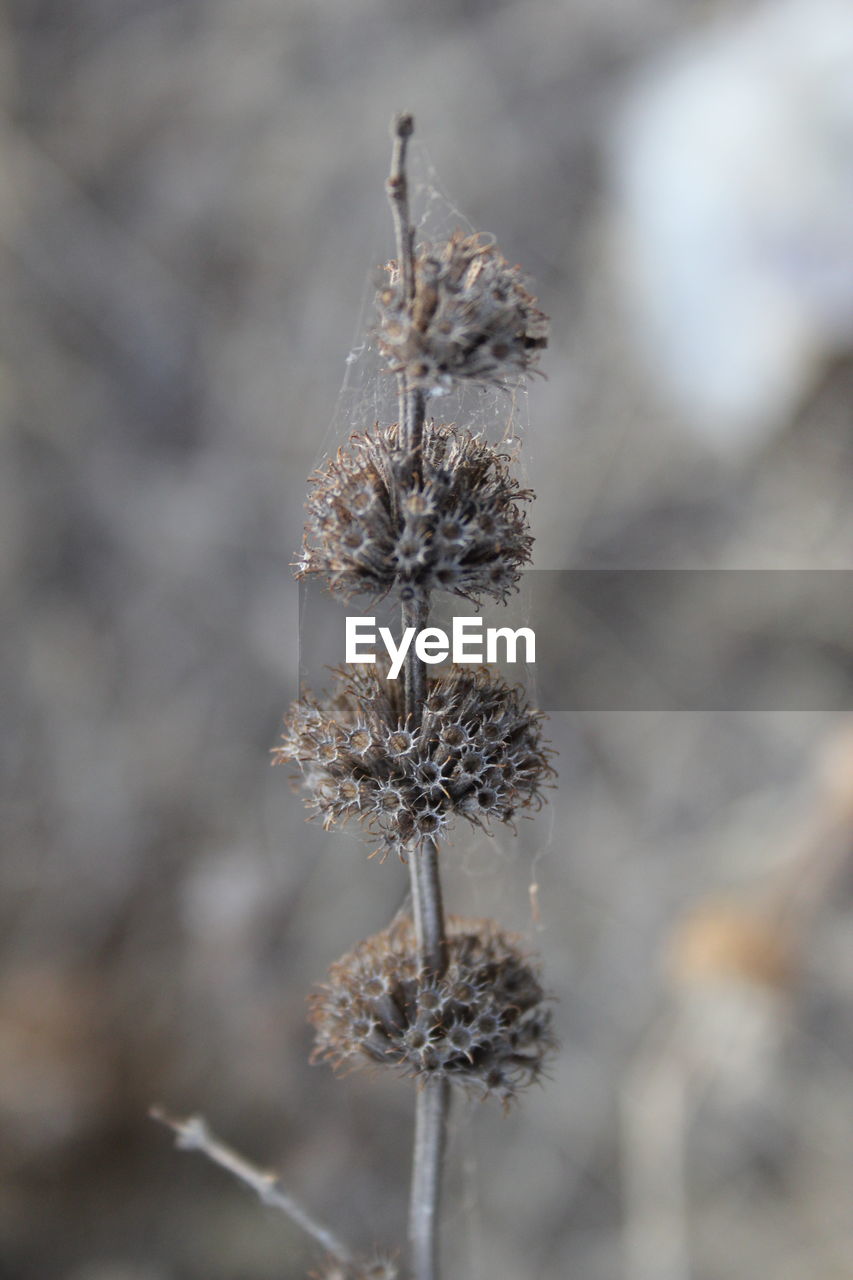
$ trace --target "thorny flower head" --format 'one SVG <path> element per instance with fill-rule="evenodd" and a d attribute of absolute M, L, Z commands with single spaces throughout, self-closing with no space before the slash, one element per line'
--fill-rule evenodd
<path fill-rule="evenodd" d="M 506 466 L 509 457 L 488 442 L 454 426 L 426 424 L 419 456 L 400 448 L 397 425 L 356 435 L 312 477 L 302 555 L 296 576 L 323 574 L 332 589 L 343 594 L 367 593 L 378 599 L 394 588 L 443 589 L 475 601 L 487 596 L 505 600 L 530 556 L 531 541 L 523 504 L 534 495 L 520 488 Z"/>
<path fill-rule="evenodd" d="M 540 787 L 551 774 L 548 750 L 541 744 L 541 713 L 529 709 L 521 689 L 510 686 L 487 670 L 455 667 L 429 679 L 419 728 L 407 728 L 403 705 L 403 681 L 391 681 L 378 666 L 349 666 L 335 671 L 341 685 L 336 693 L 319 701 L 308 695 L 294 705 L 286 721 L 282 743 L 274 752 L 274 762 L 295 761 L 300 765 L 310 805 L 322 814 L 326 828 L 354 817 L 383 840 L 384 848 L 401 852 L 406 846 L 441 837 L 457 814 L 480 826 L 492 819 L 510 823 L 516 811 L 541 803 Z"/>
<path fill-rule="evenodd" d="M 428 390 L 449 390 L 455 381 L 466 380 L 503 387 L 516 385 L 536 368 L 540 351 L 547 345 L 548 320 L 525 287 L 519 268 L 510 266 L 487 236 L 467 234 L 457 230 L 448 241 L 436 246 L 420 245 L 414 260 L 414 297 L 408 301 L 404 295 L 401 272 L 396 262 L 388 264 L 389 283 L 376 294 L 379 313 L 378 344 L 392 372 L 404 373 L 410 385 Z"/>
<path fill-rule="evenodd" d="M 310 998 L 310 1018 L 316 1030 L 315 1059 L 329 1060 L 335 1067 L 374 1064 L 389 1065 L 420 1079 L 446 1078 L 474 1093 L 497 1095 L 506 1105 L 521 1089 L 540 1079 L 549 1050 L 555 1048 L 551 1011 L 536 970 L 524 956 L 516 938 L 501 931 L 493 921 L 450 917 L 447 922 L 448 966 L 439 979 L 420 969 L 412 920 L 399 918 L 390 928 L 359 944 L 330 968 L 328 983 Z"/>

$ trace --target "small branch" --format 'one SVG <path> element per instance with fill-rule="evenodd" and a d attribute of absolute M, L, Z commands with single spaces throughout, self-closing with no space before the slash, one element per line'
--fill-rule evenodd
<path fill-rule="evenodd" d="M 314 1220 L 308 1212 L 284 1190 L 277 1176 L 254 1165 L 237 1152 L 216 1138 L 202 1117 L 194 1116 L 183 1119 L 171 1116 L 159 1107 L 152 1107 L 149 1113 L 151 1117 L 171 1129 L 176 1134 L 176 1144 L 179 1149 L 199 1151 L 215 1164 L 226 1170 L 256 1193 L 264 1205 L 280 1210 L 309 1235 L 329 1254 L 344 1265 L 352 1262 L 352 1254 L 329 1230 Z"/>

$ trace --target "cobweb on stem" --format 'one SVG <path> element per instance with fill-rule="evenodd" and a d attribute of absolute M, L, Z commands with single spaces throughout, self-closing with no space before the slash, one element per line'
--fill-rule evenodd
<path fill-rule="evenodd" d="M 373 265 L 365 290 L 354 344 L 345 357 L 345 373 L 328 430 L 324 434 L 315 462 L 319 464 L 354 432 L 363 432 L 377 422 L 386 426 L 397 420 L 397 381 L 380 354 L 376 334 L 379 316 L 375 299 L 376 291 L 388 281 L 384 265 L 395 256 L 390 233 L 384 242 L 388 249 Z M 506 442 L 523 435 L 529 422 L 526 386 L 519 386 L 496 393 L 486 386 L 462 384 L 439 394 L 431 394 L 427 400 L 427 418 L 458 425 L 493 442 Z M 410 144 L 408 167 L 410 210 L 416 232 L 414 244 L 446 242 L 456 231 L 470 237 L 478 232 L 442 190 L 425 147 L 414 140 Z M 484 242 L 492 238 L 480 232 Z"/>

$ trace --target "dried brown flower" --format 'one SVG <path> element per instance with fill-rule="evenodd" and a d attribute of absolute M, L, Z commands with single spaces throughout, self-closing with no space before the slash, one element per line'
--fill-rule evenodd
<path fill-rule="evenodd" d="M 376 294 L 379 314 L 378 345 L 392 372 L 405 374 L 410 385 L 428 390 L 448 390 L 455 381 L 468 380 L 498 386 L 516 385 L 536 368 L 540 351 L 547 345 L 548 320 L 525 287 L 519 268 L 510 266 L 487 236 L 465 234 L 458 230 L 442 245 L 420 245 L 414 260 L 414 298 L 406 301 L 398 263 L 388 263 L 389 283 Z"/>
<path fill-rule="evenodd" d="M 332 589 L 346 596 L 363 592 L 377 598 L 396 588 L 443 589 L 477 602 L 487 596 L 504 601 L 518 580 L 520 567 L 529 561 L 532 542 L 523 505 L 534 494 L 521 488 L 506 467 L 510 457 L 488 442 L 452 425 L 426 424 L 418 458 L 401 448 L 396 425 L 356 435 L 312 477 L 302 555 L 296 576 L 323 574 Z"/>
<path fill-rule="evenodd" d="M 274 752 L 274 762 L 296 761 L 302 770 L 309 804 L 323 814 L 326 828 L 354 817 L 396 851 L 429 838 L 439 839 L 457 814 L 480 826 L 492 818 L 509 823 L 517 811 L 541 802 L 540 787 L 551 772 L 548 750 L 541 743 L 541 713 L 528 708 L 522 689 L 510 686 L 487 670 L 455 667 L 429 679 L 420 728 L 411 731 L 406 725 L 403 707 L 403 682 L 389 680 L 379 665 L 338 668 L 339 691 L 319 701 L 308 695 L 295 704 L 287 718 L 282 743 Z"/>
<path fill-rule="evenodd" d="M 440 979 L 424 972 L 419 964 L 413 923 L 409 918 L 398 919 L 390 928 L 359 944 L 331 967 L 328 983 L 310 997 L 310 1019 L 316 1031 L 314 1058 L 330 1061 L 335 1067 L 368 1063 L 390 1065 L 418 1078 L 447 1078 L 480 1095 L 492 1094 L 509 1103 L 521 1089 L 541 1078 L 548 1052 L 555 1047 L 551 1012 L 536 969 L 524 956 L 517 938 L 501 931 L 493 921 L 450 917 L 447 922 L 448 966 Z"/>

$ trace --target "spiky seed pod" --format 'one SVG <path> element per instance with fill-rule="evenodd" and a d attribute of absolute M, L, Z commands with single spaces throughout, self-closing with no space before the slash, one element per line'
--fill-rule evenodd
<path fill-rule="evenodd" d="M 274 762 L 298 762 L 308 794 L 307 803 L 322 814 L 326 828 L 354 817 L 383 840 L 384 848 L 401 851 L 428 838 L 439 839 L 457 814 L 480 826 L 492 819 L 510 823 L 516 811 L 541 803 L 540 788 L 551 774 L 550 753 L 541 743 L 541 713 L 530 709 L 520 688 L 512 687 L 486 669 L 455 667 L 429 678 L 420 727 L 413 731 L 404 724 L 403 681 L 390 681 L 378 664 L 339 668 L 335 673 L 340 683 L 337 692 L 318 701 L 308 694 L 294 705 L 286 721 L 282 744 L 273 751 Z"/>
<path fill-rule="evenodd" d="M 331 588 L 345 596 L 367 594 L 374 598 L 411 586 L 426 589 L 443 589 L 477 602 L 487 596 L 504 601 L 518 580 L 520 568 L 529 561 L 532 541 L 523 504 L 534 496 L 520 487 L 508 469 L 509 456 L 490 443 L 452 425 L 426 424 L 419 457 L 400 448 L 397 424 L 356 435 L 312 477 L 302 553 L 296 576 L 323 575 Z"/>
<path fill-rule="evenodd" d="M 409 385 L 427 390 L 450 388 L 455 381 L 466 380 L 501 386 L 516 385 L 536 368 L 540 351 L 547 345 L 548 320 L 525 287 L 519 268 L 510 266 L 488 237 L 455 231 L 448 241 L 436 246 L 420 245 L 414 261 L 415 289 L 413 300 L 405 300 L 398 263 L 388 263 L 389 283 L 377 293 L 379 348 L 394 373 L 405 373 Z"/>
<path fill-rule="evenodd" d="M 388 1065 L 420 1079 L 445 1078 L 480 1096 L 495 1095 L 508 1104 L 519 1091 L 540 1078 L 549 1052 L 555 1047 L 551 1011 L 535 967 L 525 958 L 517 938 L 501 931 L 493 921 L 449 917 L 447 923 L 448 967 L 440 979 L 424 973 L 420 967 L 413 924 L 409 918 L 398 919 L 391 927 L 358 945 L 331 967 L 328 983 L 309 998 L 311 1019 L 316 1035 L 314 1058 L 330 1061 L 336 1068 L 372 1064 Z"/>

